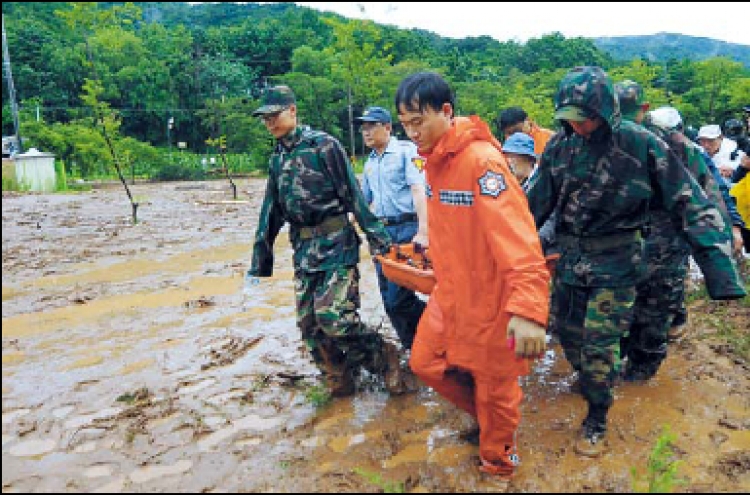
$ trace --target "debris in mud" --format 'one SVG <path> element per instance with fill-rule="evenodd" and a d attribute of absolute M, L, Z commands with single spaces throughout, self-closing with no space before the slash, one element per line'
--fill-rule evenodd
<path fill-rule="evenodd" d="M 741 451 L 736 451 L 725 454 L 718 460 L 714 466 L 714 469 L 727 477 L 735 479 L 744 474 L 750 472 L 750 450 L 743 450 Z"/>
<path fill-rule="evenodd" d="M 723 418 L 718 421 L 719 425 L 732 430 L 742 430 L 743 426 L 741 422 L 737 420 L 730 418 Z"/>
<path fill-rule="evenodd" d="M 144 405 L 149 405 L 151 402 L 152 394 L 148 388 L 143 387 L 133 392 L 123 394 L 117 397 L 116 402 L 123 402 L 129 405 L 137 406 Z"/>
<path fill-rule="evenodd" d="M 263 339 L 263 335 L 252 339 L 246 339 L 236 336 L 231 336 L 207 351 L 210 361 L 201 366 L 201 370 L 204 370 L 216 367 L 225 366 L 233 363 L 247 352 L 258 344 Z"/>
<path fill-rule="evenodd" d="M 217 305 L 213 299 L 214 298 L 210 298 L 202 296 L 195 300 L 187 301 L 184 303 L 184 307 L 189 308 L 204 308 L 209 307 Z"/>
<path fill-rule="evenodd" d="M 277 373 L 276 376 L 280 378 L 289 382 L 289 384 L 293 385 L 307 377 L 305 375 L 294 373 L 286 372 L 282 371 Z"/>

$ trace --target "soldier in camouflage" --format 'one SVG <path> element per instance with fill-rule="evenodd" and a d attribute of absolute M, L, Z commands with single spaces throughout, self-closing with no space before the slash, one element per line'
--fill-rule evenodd
<path fill-rule="evenodd" d="M 297 322 L 304 340 L 322 374 L 331 396 L 340 397 L 354 394 L 356 374 L 363 367 L 373 373 L 385 375 L 386 385 L 391 392 L 402 392 L 398 348 L 361 322 L 359 314 L 360 302 L 358 261 L 361 241 L 348 216 L 351 211 L 366 235 L 372 252 L 387 251 L 391 241 L 384 227 L 368 208 L 343 147 L 337 140 L 328 134 L 298 125 L 296 99 L 288 86 L 277 86 L 266 90 L 260 107 L 252 114 L 260 117 L 268 130 L 278 141 L 269 165 L 269 178 L 256 232 L 249 277 L 268 277 L 272 275 L 274 258 L 273 245 L 282 226 L 288 222 L 295 271 Z"/>
<path fill-rule="evenodd" d="M 733 237 L 735 251 L 741 250 L 742 242 L 741 230 L 745 224 L 730 194 L 729 190 L 718 169 L 706 152 L 699 146 L 693 142 L 684 134 L 682 118 L 676 108 L 665 106 L 648 112 L 643 122 L 644 126 L 668 143 L 670 147 L 691 172 L 707 194 L 712 203 L 716 205 L 724 216 L 726 226 L 732 230 L 727 233 Z M 687 311 L 684 298 L 684 284 L 675 291 L 679 302 L 679 308 L 675 314 L 668 332 L 668 341 L 675 341 L 683 336 L 687 328 Z M 688 269 L 688 257 L 682 263 L 686 274 Z M 689 252 L 687 241 L 685 241 L 685 249 Z"/>
<path fill-rule="evenodd" d="M 653 201 L 649 209 L 648 235 L 645 242 L 647 277 L 638 284 L 633 323 L 622 345 L 622 354 L 627 363 L 623 375 L 624 381 L 641 382 L 650 379 L 657 373 L 661 363 L 667 356 L 669 333 L 678 316 L 686 315 L 684 306 L 685 282 L 689 267 L 690 246 L 681 231 L 673 224 L 670 213 L 657 201 Z M 696 145 L 686 142 L 676 128 L 680 123 L 669 122 L 674 125 L 670 130 L 656 124 L 641 110 L 647 106 L 643 89 L 638 83 L 627 80 L 615 85 L 623 119 L 640 124 L 666 142 L 679 161 L 696 180 L 711 201 L 721 212 L 727 235 L 731 236 L 733 231 L 726 204 L 715 178 Z M 734 209 L 733 201 L 729 200 L 729 208 Z M 724 184 L 719 175 L 718 180 Z"/>
<path fill-rule="evenodd" d="M 731 249 L 721 214 L 710 203 L 701 189 L 663 142 L 640 126 L 621 119 L 619 104 L 611 80 L 599 67 L 576 67 L 564 77 L 555 96 L 556 118 L 565 129 L 552 138 L 541 158 L 538 172 L 531 184 L 527 199 L 538 226 L 542 226 L 554 210 L 559 213 L 556 231 L 561 251 L 554 282 L 555 303 L 551 309 L 551 330 L 558 334 L 567 359 L 579 373 L 582 394 L 588 403 L 588 411 L 575 447 L 581 455 L 597 456 L 606 450 L 607 414 L 613 402 L 613 386 L 620 372 L 620 342 L 631 326 L 637 285 L 646 275 L 643 232 L 647 222 L 649 206 L 658 198 L 679 231 L 684 231 L 696 260 L 703 271 L 710 296 L 715 299 L 737 299 L 745 296 L 731 257 Z"/>

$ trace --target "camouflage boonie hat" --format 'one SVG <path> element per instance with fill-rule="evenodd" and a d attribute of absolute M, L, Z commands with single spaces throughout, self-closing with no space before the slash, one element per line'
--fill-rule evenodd
<path fill-rule="evenodd" d="M 255 110 L 252 114 L 254 116 L 277 113 L 283 111 L 291 105 L 296 103 L 295 97 L 292 91 L 288 86 L 282 85 L 269 88 L 265 90 L 261 99 L 262 106 Z"/>
<path fill-rule="evenodd" d="M 649 105 L 646 101 L 644 92 L 641 85 L 631 80 L 626 80 L 616 84 L 615 89 L 619 102 L 622 115 L 625 118 L 631 120 L 638 114 L 639 110 L 647 110 Z"/>

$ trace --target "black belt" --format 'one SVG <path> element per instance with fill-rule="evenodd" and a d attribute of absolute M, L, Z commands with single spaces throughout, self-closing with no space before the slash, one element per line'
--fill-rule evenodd
<path fill-rule="evenodd" d="M 598 251 L 622 247 L 642 240 L 642 236 L 640 230 L 628 231 L 611 233 L 596 237 L 584 237 L 569 235 L 558 235 L 555 240 L 561 248 L 568 249 L 578 249 L 582 251 Z"/>
<path fill-rule="evenodd" d="M 418 222 L 418 217 L 416 213 L 405 213 L 397 216 L 385 217 L 379 217 L 379 219 L 385 226 L 389 226 L 401 224 L 411 222 Z"/>
<path fill-rule="evenodd" d="M 298 231 L 300 240 L 309 240 L 313 238 L 326 235 L 343 230 L 349 223 L 347 214 L 340 215 L 329 217 L 316 226 L 310 226 L 300 227 Z"/>

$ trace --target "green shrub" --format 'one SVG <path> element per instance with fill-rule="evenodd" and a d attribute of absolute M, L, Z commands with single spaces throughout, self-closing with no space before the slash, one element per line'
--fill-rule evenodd
<path fill-rule="evenodd" d="M 183 181 L 204 180 L 206 176 L 205 172 L 200 168 L 188 166 L 181 164 L 167 164 L 157 169 L 153 177 L 155 180 L 164 181 Z"/>
<path fill-rule="evenodd" d="M 54 164 L 56 176 L 56 181 L 55 190 L 59 192 L 63 192 L 68 190 L 67 180 L 67 176 L 63 160 L 55 160 Z"/>

